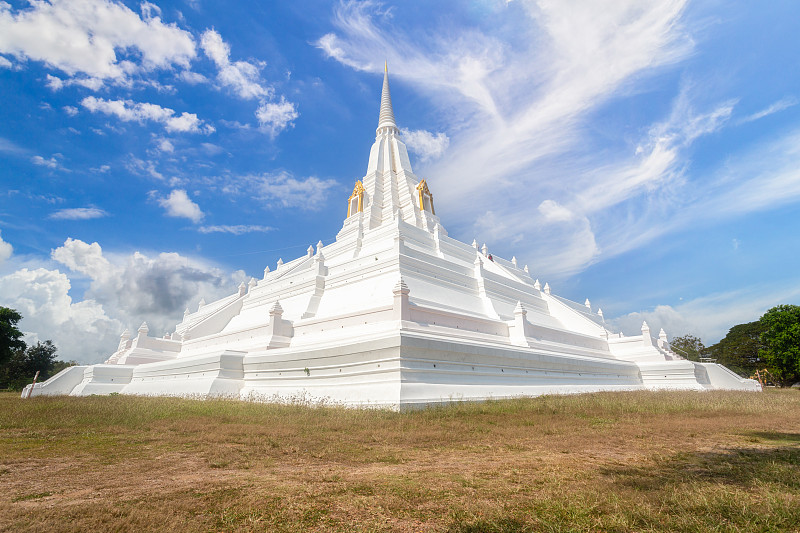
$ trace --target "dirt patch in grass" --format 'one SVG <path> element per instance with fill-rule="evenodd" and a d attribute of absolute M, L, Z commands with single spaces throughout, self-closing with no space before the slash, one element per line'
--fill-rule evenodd
<path fill-rule="evenodd" d="M 0 394 L 0 529 L 19 531 L 431 531 L 454 532 L 583 531 L 800 531 L 800 391 L 780 390 L 761 393 L 609 393 L 463 404 L 408 413 L 156 398 L 109 397 L 20 399 Z"/>

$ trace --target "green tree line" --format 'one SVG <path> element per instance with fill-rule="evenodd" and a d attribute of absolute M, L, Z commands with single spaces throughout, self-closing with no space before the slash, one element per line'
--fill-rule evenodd
<path fill-rule="evenodd" d="M 800 305 L 780 305 L 769 310 L 756 321 L 733 326 L 724 338 L 714 345 L 706 347 L 699 337 L 688 335 L 674 338 L 670 344 L 680 354 L 694 361 L 699 361 L 703 358 L 710 358 L 745 377 L 751 377 L 755 372 L 766 368 L 781 385 L 791 385 L 800 381 Z"/>
<path fill-rule="evenodd" d="M 12 389 L 19 390 L 32 381 L 35 374 L 39 370 L 39 381 L 43 381 L 64 369 L 77 363 L 73 361 L 69 362 L 60 361 L 56 359 L 56 346 L 49 340 L 28 346 L 22 339 L 23 335 L 16 325 L 22 318 L 21 314 L 15 310 L 0 306 L 0 389 Z"/>

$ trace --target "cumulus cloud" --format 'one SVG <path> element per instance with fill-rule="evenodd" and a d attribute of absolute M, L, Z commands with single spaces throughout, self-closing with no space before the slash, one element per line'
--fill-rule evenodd
<path fill-rule="evenodd" d="M 288 101 L 282 96 L 278 102 L 264 102 L 257 108 L 256 115 L 261 129 L 267 133 L 273 138 L 286 128 L 292 126 L 293 122 L 299 115 L 293 103 Z"/>
<path fill-rule="evenodd" d="M 435 159 L 443 155 L 449 144 L 449 137 L 444 133 L 440 132 L 435 134 L 425 130 L 412 130 L 401 128 L 402 137 L 405 143 L 411 151 L 418 155 L 423 162 L 431 159 Z"/>
<path fill-rule="evenodd" d="M 115 347 L 118 336 L 124 326 L 121 322 L 108 316 L 102 305 L 90 298 L 75 303 L 69 294 L 71 283 L 67 276 L 57 270 L 24 268 L 0 278 L 0 292 L 3 296 L 3 304 L 19 311 L 23 318 L 19 325 L 28 342 L 51 339 L 58 348 L 58 356 L 63 359 L 91 363 L 101 362 L 108 357 Z"/>
<path fill-rule="evenodd" d="M 0 278 L 0 292 L 3 296 L 3 304 L 18 310 L 23 316 L 20 326 L 30 342 L 52 339 L 58 347 L 60 357 L 90 364 L 103 362 L 116 348 L 122 329 L 135 329 L 145 319 L 153 332 L 174 331 L 174 325 L 180 322 L 184 308 L 197 304 L 201 297 L 211 300 L 236 292 L 236 286 L 247 277 L 240 270 L 229 275 L 214 267 L 175 253 L 164 253 L 151 256 L 137 252 L 130 254 L 105 254 L 98 243 L 89 243 L 70 238 L 51 252 L 51 258 L 72 271 L 69 275 L 58 270 L 42 268 L 23 268 Z M 70 294 L 72 285 L 70 277 L 86 278 L 90 283 L 81 301 L 74 301 Z M 3 248 L 0 239 L 0 254 Z"/>
<path fill-rule="evenodd" d="M 61 155 L 60 154 L 56 154 L 49 158 L 45 158 L 41 156 L 37 155 L 31 157 L 31 162 L 38 166 L 43 166 L 52 169 L 56 169 L 60 167 L 60 165 L 56 157 Z"/>
<path fill-rule="evenodd" d="M 57 220 L 86 220 L 107 217 L 108 213 L 100 208 L 92 207 L 86 208 L 71 208 L 59 210 L 49 215 L 49 218 Z"/>
<path fill-rule="evenodd" d="M 186 218 L 196 223 L 200 222 L 204 218 L 204 214 L 198 205 L 189 198 L 185 190 L 180 189 L 172 190 L 166 198 L 158 198 L 157 200 L 160 206 L 166 210 L 168 216 L 182 218 Z"/>
<path fill-rule="evenodd" d="M 2 56 L 0 56 L 0 68 L 12 68 L 13 64 L 6 58 Z"/>
<path fill-rule="evenodd" d="M 53 1 L 34 2 L 27 8 L 15 9 L 7 3 L 0 3 L 0 53 L 11 54 L 18 58 L 42 62 L 78 80 L 84 80 L 90 88 L 99 89 L 105 79 L 122 83 L 134 74 L 155 69 L 168 69 L 174 66 L 187 67 L 196 54 L 194 41 L 190 33 L 179 28 L 175 25 L 162 22 L 158 10 L 145 1 L 142 17 L 124 5 L 110 0 L 88 0 L 81 2 Z M 134 63 L 131 58 L 139 56 L 140 62 Z"/>
<path fill-rule="evenodd" d="M 1 232 L 0 233 L 0 265 L 10 258 L 13 252 L 13 248 L 11 244 L 3 240 Z"/>
<path fill-rule="evenodd" d="M 137 327 L 143 320 L 147 320 L 153 331 L 174 331 L 174 325 L 180 321 L 184 308 L 195 304 L 203 296 L 209 301 L 235 292 L 237 284 L 247 278 L 241 270 L 227 275 L 219 269 L 196 260 L 174 253 L 162 253 L 152 256 L 137 252 L 129 255 L 105 254 L 98 243 L 87 243 L 77 239 L 67 239 L 64 245 L 52 251 L 51 257 L 77 274 L 90 279 L 90 286 L 84 297 L 102 305 L 105 312 L 131 327 Z M 115 344 L 105 346 L 107 357 L 113 350 Z"/>
<path fill-rule="evenodd" d="M 213 233 L 226 233 L 236 235 L 240 235 L 255 232 L 266 232 L 273 231 L 275 228 L 269 226 L 259 225 L 213 225 L 211 226 L 202 226 L 198 228 L 198 232 L 206 234 Z"/>
<path fill-rule="evenodd" d="M 197 118 L 196 114 L 184 112 L 180 115 L 176 115 L 174 110 L 154 104 L 134 102 L 130 100 L 109 100 L 88 96 L 81 101 L 81 105 L 92 112 L 97 112 L 116 117 L 125 122 L 135 121 L 141 123 L 150 121 L 163 124 L 168 132 L 213 133 L 214 127 Z"/>

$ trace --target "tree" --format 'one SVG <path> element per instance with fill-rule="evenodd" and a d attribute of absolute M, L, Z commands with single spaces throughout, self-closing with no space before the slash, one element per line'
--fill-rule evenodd
<path fill-rule="evenodd" d="M 784 385 L 789 385 L 800 380 L 800 306 L 792 305 L 780 305 L 771 309 L 764 314 L 759 321 L 763 330 L 760 339 L 763 344 L 760 354 L 767 362 L 773 372 Z"/>
<path fill-rule="evenodd" d="M 699 361 L 700 357 L 704 357 L 704 353 L 706 349 L 700 338 L 689 335 L 686 335 L 674 338 L 670 343 L 671 348 L 675 349 L 681 355 L 692 361 Z"/>
<path fill-rule="evenodd" d="M 39 381 L 43 381 L 52 376 L 56 363 L 55 359 L 57 348 L 50 340 L 44 342 L 40 342 L 23 350 L 17 350 L 3 368 L 0 377 L 0 385 L 14 389 L 20 389 L 32 381 L 36 371 L 40 371 Z"/>
<path fill-rule="evenodd" d="M 15 310 L 4 307 L 0 307 L 0 366 L 9 361 L 16 351 L 25 349 L 26 345 L 22 339 L 23 333 L 15 326 L 23 317 Z"/>
<path fill-rule="evenodd" d="M 723 365 L 745 377 L 751 376 L 756 370 L 764 367 L 765 363 L 760 351 L 763 347 L 760 336 L 764 328 L 760 320 L 749 323 L 736 325 L 731 328 L 726 336 L 716 344 L 709 347 L 708 352 L 709 356 L 715 358 L 716 362 Z"/>

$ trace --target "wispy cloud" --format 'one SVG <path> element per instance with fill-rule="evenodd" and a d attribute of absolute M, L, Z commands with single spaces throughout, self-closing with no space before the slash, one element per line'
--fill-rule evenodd
<path fill-rule="evenodd" d="M 202 226 L 198 228 L 198 232 L 206 234 L 213 233 L 226 233 L 235 235 L 239 235 L 256 232 L 267 232 L 275 230 L 273 227 L 260 225 L 214 225 L 210 226 Z"/>
<path fill-rule="evenodd" d="M 443 132 L 434 133 L 424 130 L 410 130 L 405 128 L 401 128 L 402 139 L 411 151 L 418 155 L 423 162 L 440 157 L 443 155 L 449 144 L 449 137 Z"/>
<path fill-rule="evenodd" d="M 643 321 L 647 321 L 652 331 L 656 332 L 662 327 L 671 338 L 688 334 L 700 336 L 707 345 L 715 343 L 726 334 L 733 325 L 755 321 L 771 307 L 795 301 L 800 295 L 797 280 L 783 282 L 780 287 L 755 285 L 735 290 L 710 294 L 687 301 L 675 306 L 661 305 L 649 310 L 631 313 L 609 320 L 611 326 L 629 335 L 640 334 L 640 329 Z"/>
<path fill-rule="evenodd" d="M 598 216 L 605 215 L 610 208 L 680 178 L 680 156 L 687 143 L 728 120 L 733 102 L 712 111 L 711 117 L 701 113 L 683 113 L 699 119 L 681 131 L 676 127 L 650 132 L 641 152 L 608 159 L 608 154 L 596 155 L 585 149 L 586 125 L 591 113 L 626 88 L 634 80 L 687 57 L 693 46 L 680 21 L 687 1 L 681 0 L 645 4 L 629 0 L 611 4 L 550 2 L 497 4 L 492 16 L 503 23 L 493 26 L 409 35 L 374 3 L 341 2 L 332 17 L 336 30 L 320 37 L 315 44 L 326 56 L 354 69 L 379 73 L 384 65 L 373 58 L 387 57 L 391 78 L 408 83 L 431 98 L 447 124 L 448 147 L 438 159 L 431 157 L 422 169 L 430 177 L 431 190 L 447 190 L 449 194 L 437 196 L 437 206 L 460 231 L 471 227 L 481 240 L 493 237 L 498 227 L 509 228 L 520 246 L 518 257 L 529 257 L 537 271 L 564 276 L 579 271 L 606 252 L 595 236 L 600 232 Z M 552 218 L 551 205 L 558 205 L 572 214 L 569 218 Z M 531 209 L 530 197 L 538 198 L 543 209 Z M 595 170 L 606 166 L 617 172 L 602 175 Z"/>
<path fill-rule="evenodd" d="M 92 207 L 86 208 L 71 208 L 58 210 L 49 215 L 49 218 L 57 220 L 86 220 L 107 217 L 108 213 L 100 208 Z"/>
<path fill-rule="evenodd" d="M 313 210 L 319 209 L 326 203 L 331 191 L 340 186 L 334 179 L 324 179 L 313 176 L 307 177 L 299 177 L 285 171 L 270 173 L 241 175 L 241 176 L 226 174 L 217 178 L 215 186 L 224 194 L 234 196 L 246 195 L 259 201 L 269 208 L 279 208 L 298 207 L 302 209 Z"/>
<path fill-rule="evenodd" d="M 798 101 L 795 97 L 786 97 L 774 103 L 762 110 L 747 116 L 739 120 L 739 123 L 742 124 L 755 121 L 765 117 L 797 105 Z"/>

